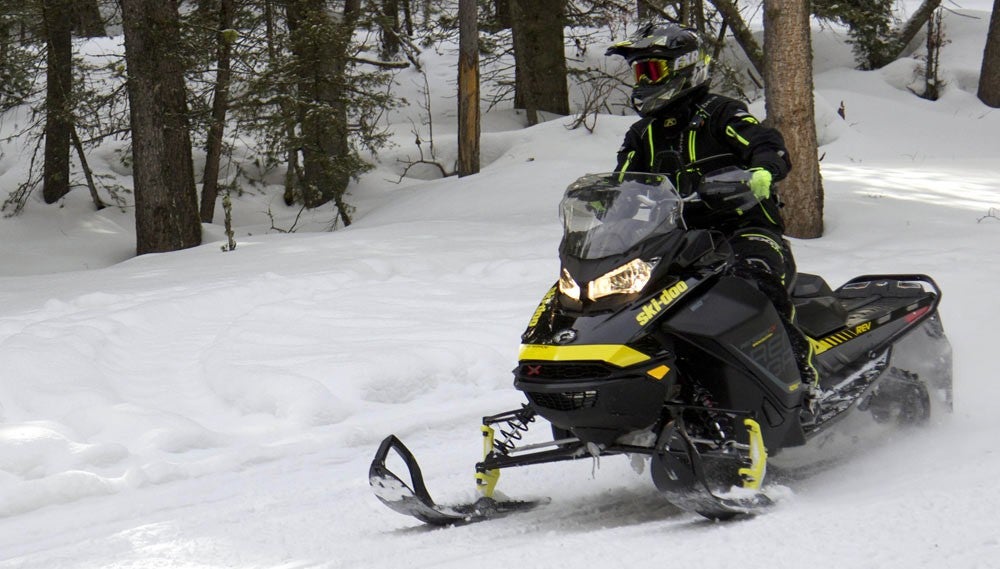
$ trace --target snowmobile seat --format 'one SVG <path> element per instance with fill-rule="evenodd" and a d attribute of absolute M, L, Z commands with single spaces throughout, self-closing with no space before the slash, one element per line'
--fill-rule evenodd
<path fill-rule="evenodd" d="M 791 293 L 792 301 L 795 307 L 795 324 L 805 333 L 814 338 L 822 337 L 844 326 L 847 318 L 847 312 L 841 302 L 823 278 L 817 275 L 799 272 L 796 276 L 794 286 Z"/>

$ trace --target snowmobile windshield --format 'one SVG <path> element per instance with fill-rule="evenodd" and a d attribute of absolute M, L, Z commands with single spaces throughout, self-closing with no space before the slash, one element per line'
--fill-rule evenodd
<path fill-rule="evenodd" d="M 560 211 L 564 229 L 562 249 L 568 255 L 582 259 L 596 259 L 624 253 L 652 235 L 669 233 L 683 224 L 682 200 L 667 177 L 656 174 L 634 173 L 589 174 L 579 179 L 568 187 L 560 205 Z"/>

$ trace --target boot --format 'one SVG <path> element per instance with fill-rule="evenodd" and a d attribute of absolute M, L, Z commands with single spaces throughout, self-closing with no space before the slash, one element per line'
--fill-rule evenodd
<path fill-rule="evenodd" d="M 787 318 L 783 317 L 782 321 L 790 341 L 799 370 L 802 382 L 807 386 L 815 389 L 819 387 L 819 376 L 818 371 L 812 363 L 812 358 L 814 354 L 814 349 L 812 344 L 802 331 Z"/>

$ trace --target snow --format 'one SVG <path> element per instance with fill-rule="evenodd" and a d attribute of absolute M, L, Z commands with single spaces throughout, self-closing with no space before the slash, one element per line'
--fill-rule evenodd
<path fill-rule="evenodd" d="M 352 188 L 350 201 L 359 207 L 354 226 L 324 233 L 334 215 L 327 210 L 304 216 L 296 233 L 284 233 L 299 211 L 282 206 L 279 193 L 248 193 L 235 202 L 238 249 L 224 254 L 221 222 L 205 225 L 206 243 L 195 249 L 135 258 L 132 216 L 114 207 L 94 214 L 85 191 L 77 189 L 54 208 L 33 197 L 23 215 L 0 221 L 0 568 L 187 567 L 551 567 L 581 564 L 597 567 L 695 567 L 1000 568 L 995 403 L 1000 394 L 992 359 L 1000 313 L 995 284 L 1000 274 L 999 113 L 974 97 L 991 2 L 966 2 L 945 17 L 949 40 L 940 62 L 947 86 L 941 101 L 931 103 L 910 94 L 916 60 L 903 60 L 877 72 L 853 71 L 838 29 L 817 29 L 817 46 L 833 46 L 817 59 L 817 109 L 826 199 L 826 233 L 821 239 L 793 241 L 799 269 L 823 275 L 835 286 L 860 273 L 928 273 L 945 291 L 940 312 L 955 351 L 955 414 L 935 417 L 931 426 L 842 453 L 802 474 L 771 482 L 776 508 L 752 519 L 716 524 L 672 508 L 625 458 L 587 460 L 504 471 L 497 490 L 513 498 L 552 497 L 552 502 L 530 512 L 473 526 L 431 530 L 382 506 L 367 485 L 368 463 L 384 435 L 397 433 L 420 460 L 430 491 L 444 504 L 475 498 L 472 466 L 481 456 L 480 417 L 519 406 L 522 398 L 511 385 L 520 332 L 557 273 L 558 203 L 563 188 L 580 174 L 609 169 L 631 116 L 602 115 L 594 132 L 567 129 L 564 117 L 523 130 L 521 116 L 501 108 L 486 115 L 481 174 L 462 178 L 400 180 L 402 158 L 416 155 L 411 129 L 417 106 L 392 113 L 397 147 L 380 153 L 378 167 Z M 436 151 L 443 164 L 454 160 L 453 62 L 429 51 Z M 26 172 L 25 150 L 7 144 L 0 160 L 0 190 L 10 191 Z M 94 168 L 114 169 L 130 183 L 109 147 L 92 157 Z M 403 71 L 399 87 L 416 102 L 420 75 Z M 846 121 L 834 112 L 843 100 Z"/>

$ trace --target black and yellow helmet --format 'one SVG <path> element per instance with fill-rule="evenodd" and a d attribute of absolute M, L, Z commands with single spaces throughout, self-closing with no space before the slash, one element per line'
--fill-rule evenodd
<path fill-rule="evenodd" d="M 709 68 L 710 58 L 704 50 L 697 34 L 694 30 L 673 24 L 657 26 L 650 23 L 631 38 L 614 44 L 607 50 L 606 55 L 622 55 L 631 66 L 636 77 L 632 95 L 632 105 L 641 116 L 651 114 L 689 93 L 693 89 L 709 82 Z"/>

